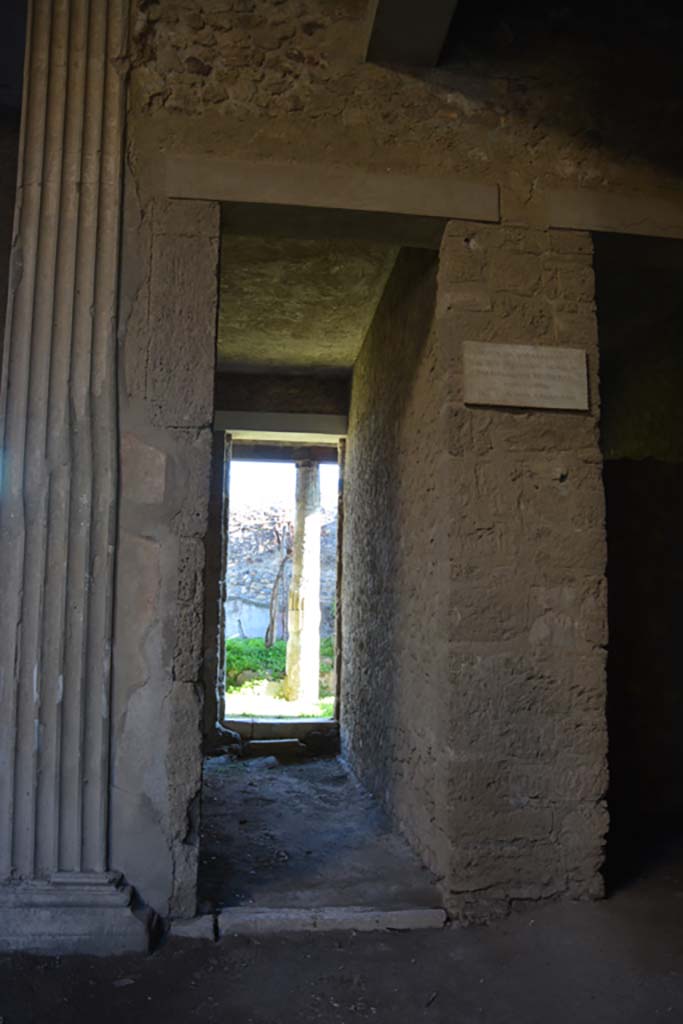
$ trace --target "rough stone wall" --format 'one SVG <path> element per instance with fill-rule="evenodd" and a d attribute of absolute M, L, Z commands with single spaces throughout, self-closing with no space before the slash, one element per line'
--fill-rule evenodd
<path fill-rule="evenodd" d="M 447 868 L 448 846 L 440 832 L 442 816 L 435 803 L 440 799 L 445 737 L 441 732 L 447 698 L 448 642 L 448 558 L 445 478 L 447 473 L 447 395 L 443 361 L 433 325 L 437 265 L 434 255 L 407 250 L 401 253 L 354 370 L 344 481 L 342 688 L 341 709 L 343 751 L 365 784 L 379 796 L 430 866 L 442 876 Z"/>
<path fill-rule="evenodd" d="M 398 713 L 396 733 L 410 752 L 395 772 L 390 723 L 362 726 L 373 699 L 367 689 L 356 712 L 354 750 L 367 778 L 395 810 L 431 865 L 442 875 L 452 908 L 463 916 L 493 912 L 511 898 L 596 893 L 604 817 L 603 655 L 604 627 L 602 497 L 595 434 L 596 376 L 592 416 L 464 410 L 459 397 L 459 339 L 583 345 L 596 363 L 590 250 L 584 235 L 491 231 L 476 226 L 453 228 L 444 251 L 438 313 L 449 343 L 430 339 L 411 368 L 382 365 L 365 352 L 356 379 L 370 382 L 363 403 L 379 439 L 356 418 L 359 443 L 378 470 L 376 482 L 356 464 L 359 491 L 399 522 L 402 516 L 425 545 L 423 523 L 443 522 L 434 540 L 452 551 L 451 613 L 443 627 L 451 645 L 449 664 L 417 640 L 406 647 L 402 663 L 446 686 L 444 701 L 433 705 L 434 723 L 412 695 Z M 126 213 L 129 247 L 124 259 L 124 308 L 142 287 L 126 265 L 146 251 L 150 201 L 161 192 L 160 161 L 169 153 L 274 161 L 302 161 L 396 173 L 448 175 L 501 185 L 503 221 L 524 221 L 536 193 L 550 186 L 652 191 L 681 188 L 681 155 L 670 147 L 680 123 L 679 36 L 641 7 L 640 23 L 625 15 L 602 31 L 597 10 L 580 15 L 554 8 L 529 13 L 495 4 L 473 4 L 445 64 L 433 70 L 395 69 L 362 63 L 366 0 L 264 0 L 182 0 L 160 3 L 135 0 L 128 142 L 131 189 L 142 210 Z M 161 367 L 169 327 L 160 317 L 149 345 L 144 331 L 129 332 L 125 355 L 126 380 L 150 380 L 150 393 L 126 400 L 160 430 L 148 443 L 170 456 L 178 488 L 195 473 L 194 443 L 208 459 L 202 426 L 194 426 L 192 394 L 203 371 L 180 361 L 173 379 Z M 125 829 L 114 827 L 114 847 L 142 823 L 156 838 L 130 865 L 130 878 L 147 892 L 156 853 L 170 864 L 186 830 L 190 769 L 176 809 L 171 812 L 163 767 L 141 728 L 127 749 L 134 796 Z M 373 621 L 386 596 L 374 583 L 346 631 L 366 647 L 352 667 L 363 675 L 371 656 L 393 663 L 391 637 L 418 605 L 432 609 L 431 623 L 445 621 L 442 605 L 406 553 L 402 564 L 405 604 L 380 613 L 392 630 L 369 635 L 362 621 Z M 452 395 L 447 513 L 418 462 L 439 452 L 433 390 L 446 378 Z M 405 383 L 400 442 L 381 418 L 399 407 L 384 390 L 387 409 L 368 398 L 390 366 Z M 187 390 L 190 427 L 168 427 L 155 417 L 166 401 L 183 401 Z M 387 708 L 395 707 L 396 673 L 386 668 L 376 679 Z M 172 602 L 175 556 L 164 562 L 168 591 L 161 597 L 151 583 L 148 602 Z M 148 774 L 157 790 L 146 817 L 141 813 L 139 777 Z M 400 486 L 382 474 L 383 445 L 406 476 Z M 379 553 L 368 550 L 367 578 L 389 579 Z M 167 557 L 141 529 L 136 540 L 150 562 Z M 162 665 L 167 680 L 169 663 L 147 646 L 147 663 Z M 449 376 L 434 369 L 448 352 L 455 360 Z M 148 642 L 169 644 L 168 628 L 160 626 Z M 406 531 L 394 527 L 392 551 L 406 544 Z M 470 230 L 477 244 L 467 245 L 458 232 Z M 187 241 L 188 276 L 195 257 Z M 417 458 L 413 428 L 422 438 Z M 145 672 L 130 674 L 131 689 Z"/>
<path fill-rule="evenodd" d="M 598 438 L 598 367 L 591 238 L 585 233 L 524 230 L 452 222 L 443 241 L 439 281 L 440 334 L 451 358 L 450 469 L 447 479 L 449 491 L 450 602 L 449 700 L 444 712 L 449 722 L 446 830 L 452 842 L 446 892 L 451 911 L 465 920 L 502 912 L 509 902 L 555 896 L 590 897 L 602 894 L 601 866 L 607 821 L 604 799 L 606 787 L 605 660 L 606 627 L 604 506 Z M 462 398 L 461 344 L 464 340 L 572 346 L 587 351 L 591 413 L 465 407 Z"/>
<path fill-rule="evenodd" d="M 597 349 L 590 236 L 581 233 L 522 230 L 453 222 L 448 228 L 441 253 L 433 323 L 419 282 L 392 280 L 355 369 L 345 482 L 343 728 L 345 752 L 366 783 L 379 794 L 440 879 L 449 909 L 461 920 L 481 920 L 505 911 L 513 899 L 599 895 L 606 816 L 604 509 L 597 431 Z M 461 342 L 468 340 L 578 346 L 589 354 L 591 410 L 588 414 L 465 407 L 462 398 Z"/>
<path fill-rule="evenodd" d="M 681 188 L 681 154 L 670 146 L 680 125 L 681 99 L 678 81 L 680 21 L 639 8 L 604 21 L 598 4 L 580 11 L 540 5 L 534 10 L 499 4 L 462 3 L 456 17 L 453 43 L 443 64 L 434 70 L 399 69 L 362 63 L 368 2 L 352 0 L 331 4 L 323 0 L 182 0 L 160 3 L 136 0 L 131 103 L 133 144 L 147 155 L 148 180 L 154 181 L 160 149 L 244 158 L 317 161 L 394 171 L 451 173 L 478 181 L 500 181 L 504 187 L 504 214 L 515 215 L 538 188 L 579 186 L 634 189 Z"/>
<path fill-rule="evenodd" d="M 218 262 L 219 212 L 215 204 L 158 201 L 140 209 L 130 178 L 126 196 L 123 267 L 124 280 L 120 327 L 121 496 L 114 643 L 114 674 L 112 796 L 112 865 L 124 873 L 144 901 L 163 915 L 184 916 L 194 914 L 198 841 L 198 806 L 201 772 L 201 687 L 204 545 L 208 511 Z"/>

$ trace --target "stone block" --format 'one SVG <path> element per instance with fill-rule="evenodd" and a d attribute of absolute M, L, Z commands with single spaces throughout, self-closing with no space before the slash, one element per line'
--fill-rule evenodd
<path fill-rule="evenodd" d="M 178 558 L 178 600 L 182 603 L 193 602 L 201 603 L 203 592 L 203 578 L 205 559 L 204 541 L 194 537 L 180 537 L 179 541 Z"/>
<path fill-rule="evenodd" d="M 208 515 L 212 431 L 208 429 L 200 430 L 178 430 L 173 431 L 173 453 L 169 461 L 167 499 L 170 519 L 175 533 L 185 537 L 202 537 L 206 534 Z"/>
<path fill-rule="evenodd" d="M 299 932 L 320 932 L 351 931 L 364 932 L 390 930 L 395 931 L 406 931 L 441 928 L 445 925 L 447 918 L 446 912 L 440 908 L 412 908 L 393 910 L 359 907 L 324 907 L 307 909 L 295 908 L 279 908 L 235 907 L 223 910 L 218 917 L 218 926 L 221 937 L 236 934 L 245 935 Z"/>
<path fill-rule="evenodd" d="M 453 284 L 441 295 L 440 306 L 447 311 L 456 310 L 462 310 L 478 312 L 492 310 L 491 292 L 482 282 L 468 282 Z"/>
<path fill-rule="evenodd" d="M 558 267 L 558 294 L 562 299 L 578 302 L 593 303 L 595 294 L 595 281 L 592 266 L 578 264 L 574 262 Z"/>
<path fill-rule="evenodd" d="M 153 231 L 155 235 L 185 236 L 191 238 L 217 239 L 220 232 L 220 204 L 211 202 L 194 200 L 165 199 L 156 198 L 153 205 Z"/>
<path fill-rule="evenodd" d="M 207 239 L 201 244 L 197 237 L 162 235 L 154 241 L 150 288 L 149 323 L 150 340 L 145 394 L 152 405 L 154 422 L 164 426 L 207 426 L 212 423 L 215 358 L 215 331 L 218 296 L 218 244 L 216 239 Z"/>
<path fill-rule="evenodd" d="M 529 616 L 532 624 L 529 635 L 530 643 L 535 646 L 547 645 L 578 653 L 582 647 L 591 647 L 605 643 L 607 638 L 607 609 L 606 582 L 604 577 L 592 577 L 575 582 L 556 585 L 540 585 L 531 587 Z"/>
<path fill-rule="evenodd" d="M 121 437 L 121 494 L 123 499 L 142 504 L 158 504 L 163 502 L 165 494 L 167 456 L 163 451 L 144 442 L 132 433 L 124 432 Z"/>
<path fill-rule="evenodd" d="M 140 537 L 121 531 L 118 551 L 117 574 L 117 609 L 116 662 L 125 658 L 126 677 L 131 685 L 138 685 L 146 680 L 155 669 L 161 656 L 162 641 L 160 623 L 160 607 L 162 576 L 161 547 L 156 540 Z"/>
<path fill-rule="evenodd" d="M 76 874 L 58 873 L 46 881 L 0 884 L 0 953 L 25 953 L 45 955 L 74 955 L 107 956 L 129 952 L 148 952 L 152 915 L 148 913 L 134 914 L 132 908 L 132 890 L 115 874 Z"/>
<path fill-rule="evenodd" d="M 200 674 L 203 654 L 203 636 L 202 632 L 203 612 L 201 606 L 193 602 L 189 604 L 178 604 L 176 627 L 176 638 L 174 660 L 174 678 L 179 681 L 188 682 L 193 682 L 198 680 Z"/>
<path fill-rule="evenodd" d="M 498 841 L 455 844 L 452 855 L 451 877 L 457 880 L 458 888 L 463 891 L 487 890 L 487 894 L 508 899 L 540 899 L 561 894 L 565 888 L 563 869 L 555 843 L 549 841 Z"/>
<path fill-rule="evenodd" d="M 548 237 L 551 249 L 555 252 L 562 253 L 578 253 L 593 256 L 593 246 L 592 237 L 589 232 L 567 230 L 551 229 L 548 233 Z"/>
<path fill-rule="evenodd" d="M 452 643 L 502 642 L 523 635 L 528 627 L 528 588 L 523 585 L 518 572 L 511 570 L 494 569 L 487 573 L 485 580 L 479 582 L 472 580 L 463 581 L 456 579 L 451 586 L 449 601 Z"/>
<path fill-rule="evenodd" d="M 541 262 L 538 255 L 526 252 L 511 252 L 507 249 L 499 249 L 492 255 L 489 280 L 492 291 L 512 293 L 517 296 L 531 297 L 538 293 L 541 274 Z"/>

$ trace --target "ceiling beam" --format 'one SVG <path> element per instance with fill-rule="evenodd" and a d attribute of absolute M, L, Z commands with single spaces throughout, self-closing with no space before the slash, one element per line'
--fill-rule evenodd
<path fill-rule="evenodd" d="M 285 442 L 239 441 L 233 441 L 232 460 L 246 460 L 288 462 L 296 462 L 306 460 L 322 463 L 338 463 L 338 450 L 337 445 L 320 445 L 304 444 L 294 445 Z"/>
<path fill-rule="evenodd" d="M 376 63 L 411 66 L 432 67 L 438 63 L 458 0 L 420 0 L 371 0 L 369 14 L 370 24 L 366 54 L 366 60 Z"/>
<path fill-rule="evenodd" d="M 232 410 L 254 413 L 304 413 L 347 417 L 349 411 L 351 382 L 350 372 L 342 376 L 323 376 L 291 374 L 287 375 L 218 372 L 215 379 L 214 408 L 220 413 Z"/>
<path fill-rule="evenodd" d="M 347 416 L 298 413 L 248 412 L 237 410 L 216 410 L 214 414 L 214 430 L 230 432 L 235 440 L 244 441 L 286 441 L 294 443 L 334 444 L 338 438 L 346 436 L 348 428 Z"/>
<path fill-rule="evenodd" d="M 188 199 L 205 199 L 222 202 L 275 204 L 408 215 L 429 218 L 478 220 L 486 222 L 498 222 L 500 218 L 498 185 L 479 182 L 466 182 L 448 175 L 430 176 L 389 171 L 379 172 L 346 166 L 233 160 L 212 156 L 196 155 L 169 155 L 164 159 L 162 189 L 167 198 Z"/>

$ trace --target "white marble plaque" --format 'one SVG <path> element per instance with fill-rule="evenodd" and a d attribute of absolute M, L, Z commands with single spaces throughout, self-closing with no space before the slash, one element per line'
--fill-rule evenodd
<path fill-rule="evenodd" d="M 466 404 L 510 406 L 570 410 L 585 410 L 589 409 L 586 353 L 582 349 L 525 345 L 464 342 L 464 400 Z"/>

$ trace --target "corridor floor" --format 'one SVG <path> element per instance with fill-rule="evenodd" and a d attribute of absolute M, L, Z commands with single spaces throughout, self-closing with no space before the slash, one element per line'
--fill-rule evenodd
<path fill-rule="evenodd" d="M 206 913 L 225 907 L 245 905 L 270 908 L 365 907 L 388 909 L 439 907 L 442 903 L 433 879 L 400 836 L 393 832 L 376 802 L 355 781 L 339 759 L 333 757 L 280 761 L 273 757 L 236 761 L 223 757 L 207 760 L 204 774 L 200 868 L 200 911 Z"/>
<path fill-rule="evenodd" d="M 683 848 L 650 867 L 650 874 L 602 902 L 531 904 L 488 926 L 398 933 L 284 935 L 258 938 L 226 937 L 218 943 L 173 939 L 151 956 L 135 955 L 105 958 L 0 957 L 0 1017 L 8 1024 L 205 1024 L 429 1024 L 679 1024 L 683 1019 Z"/>

